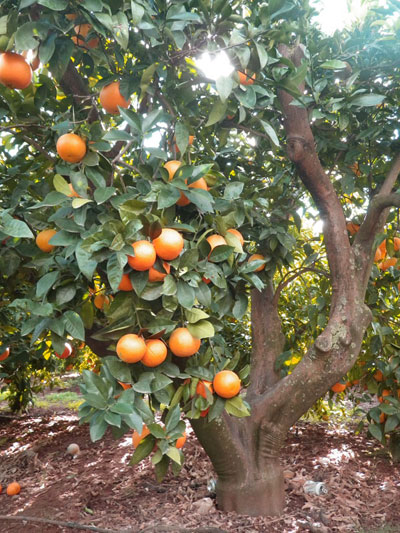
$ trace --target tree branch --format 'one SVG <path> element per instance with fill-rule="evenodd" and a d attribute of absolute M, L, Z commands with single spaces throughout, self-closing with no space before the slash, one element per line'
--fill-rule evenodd
<path fill-rule="evenodd" d="M 68 522 L 49 519 L 36 517 L 32 517 L 23 515 L 10 516 L 6 515 L 0 515 L 0 520 L 19 521 L 25 521 L 29 522 L 45 524 L 49 524 L 61 527 L 66 527 L 76 529 L 93 531 L 99 533 L 129 533 L 128 529 L 123 532 L 120 530 L 113 530 L 101 528 L 94 526 L 82 524 L 75 522 Z"/>
<path fill-rule="evenodd" d="M 330 278 L 330 274 L 327 271 L 313 267 L 305 267 L 300 269 L 288 278 L 281 282 L 276 289 L 275 294 L 273 300 L 274 305 L 277 305 L 281 293 L 284 288 L 292 282 L 292 281 L 306 272 L 313 272 Z"/>
<path fill-rule="evenodd" d="M 46 152 L 38 142 L 24 134 L 20 135 L 22 136 L 23 140 L 35 148 L 46 157 L 46 158 L 54 163 L 58 160 L 57 159 L 52 157 L 51 155 Z"/>
<path fill-rule="evenodd" d="M 72 96 L 77 105 L 81 105 L 82 97 L 88 97 L 90 100 L 92 96 L 88 88 L 85 84 L 82 77 L 78 72 L 72 61 L 70 61 L 64 74 L 60 81 L 60 85 L 64 93 L 64 94 Z M 99 119 L 99 114 L 95 105 L 92 105 L 91 109 L 88 115 L 87 121 L 91 123 Z"/>

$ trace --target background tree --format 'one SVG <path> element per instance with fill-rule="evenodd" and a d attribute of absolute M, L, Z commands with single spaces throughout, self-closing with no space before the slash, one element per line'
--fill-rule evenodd
<path fill-rule="evenodd" d="M 365 300 L 377 247 L 383 239 L 387 219 L 386 251 L 395 256 L 396 219 L 389 207 L 400 205 L 395 185 L 400 168 L 398 149 L 399 43 L 392 2 L 383 10 L 371 2 L 370 16 L 351 31 L 325 37 L 313 25 L 311 8 L 305 0 L 230 3 L 208 0 L 133 2 L 5 0 L 0 11 L 1 46 L 8 51 L 0 57 L 2 132 L 1 231 L 7 239 L 1 249 L 2 265 L 18 256 L 37 283 L 12 302 L 12 308 L 29 315 L 21 331 L 35 342 L 49 335 L 55 351 L 61 353 L 68 337 L 85 342 L 104 360 L 100 374 L 84 372 L 82 420 L 90 422 L 91 438 L 100 439 L 109 426 L 117 437 L 132 428 L 139 434 L 146 423 L 149 433 L 136 448 L 133 463 L 152 453 L 157 475 L 161 479 L 170 465 L 177 471 L 184 460 L 177 442 L 185 428 L 180 416 L 187 416 L 217 471 L 217 500 L 220 508 L 253 515 L 281 513 L 284 503 L 283 478 L 278 458 L 288 428 L 356 364 L 372 314 Z M 306 273 L 313 295 L 307 307 L 310 323 L 299 329 L 297 321 L 304 314 L 278 308 L 284 290 Z M 243 320 L 251 297 L 252 351 L 245 351 L 223 334 L 229 319 Z M 139 361 L 147 349 L 142 340 L 165 339 L 177 354 L 196 353 L 184 359 L 170 354 L 162 364 L 150 368 Z M 201 73 L 195 60 L 207 50 L 210 61 L 224 51 L 234 70 L 213 80 Z M 277 363 L 296 341 L 301 361 L 283 378 Z M 322 220 L 322 234 L 318 243 L 302 234 L 302 225 L 308 217 Z M 234 371 L 244 386 L 242 395 L 214 377 L 223 370 Z M 11 51 L 31 50 L 31 60 L 41 63 L 30 84 L 29 71 Z M 184 238 L 182 251 L 163 242 L 165 228 L 176 230 Z M 394 384 L 386 398 L 393 410 L 390 430 L 399 425 L 398 402 Z M 153 260 L 150 242 L 157 243 L 156 280 L 152 281 L 148 270 Z M 176 346 L 176 331 L 184 326 L 192 337 Z M 209 385 L 198 390 L 199 380 L 214 382 L 215 393 Z M 14 276 L 2 268 L 5 284 Z M 249 262 L 249 254 L 261 254 L 261 259 Z M 215 247 L 213 234 L 225 237 Z M 353 217 L 360 227 L 345 225 Z M 326 264 L 318 258 L 324 249 Z M 154 416 L 162 410 L 162 422 Z"/>

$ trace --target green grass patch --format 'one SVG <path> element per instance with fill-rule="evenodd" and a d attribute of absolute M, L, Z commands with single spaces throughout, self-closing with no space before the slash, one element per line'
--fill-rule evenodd
<path fill-rule="evenodd" d="M 73 410 L 78 410 L 79 407 L 84 401 L 80 395 L 75 392 L 68 391 L 64 392 L 50 393 L 43 396 L 34 396 L 34 403 L 35 407 L 44 408 L 44 409 L 56 406 L 63 407 Z"/>

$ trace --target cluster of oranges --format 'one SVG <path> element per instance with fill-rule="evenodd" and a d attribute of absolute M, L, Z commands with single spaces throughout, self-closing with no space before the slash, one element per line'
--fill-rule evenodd
<path fill-rule="evenodd" d="M 375 251 L 374 260 L 380 270 L 385 271 L 389 268 L 395 266 L 399 260 L 395 257 L 386 258 L 387 254 L 387 243 L 385 238 Z M 353 222 L 349 222 L 346 224 L 346 228 L 350 235 L 353 236 L 359 231 L 360 225 Z M 400 238 L 394 236 L 393 243 L 393 247 L 395 252 L 400 251 Z"/>

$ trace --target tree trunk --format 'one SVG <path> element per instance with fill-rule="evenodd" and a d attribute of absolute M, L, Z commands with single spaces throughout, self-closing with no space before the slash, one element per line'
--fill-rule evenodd
<path fill-rule="evenodd" d="M 192 421 L 192 426 L 201 444 L 204 448 L 212 463 L 217 476 L 216 492 L 218 509 L 227 512 L 231 511 L 250 516 L 264 516 L 279 515 L 283 512 L 285 501 L 283 471 L 279 461 L 279 455 L 284 433 L 277 430 L 276 426 L 264 422 L 255 424 L 251 417 L 244 419 L 233 419 L 225 416 L 208 424 L 201 419 Z"/>

